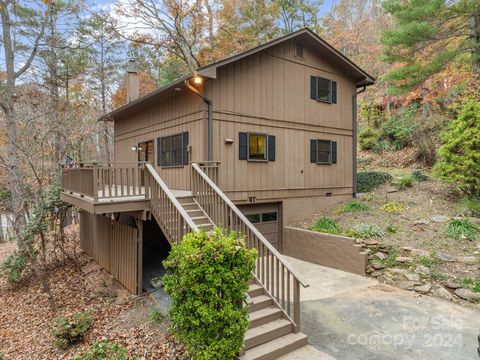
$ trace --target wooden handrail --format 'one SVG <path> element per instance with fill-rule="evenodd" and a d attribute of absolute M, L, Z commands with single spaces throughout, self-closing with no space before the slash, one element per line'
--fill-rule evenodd
<path fill-rule="evenodd" d="M 151 211 L 168 240 L 171 242 L 179 243 L 183 237 L 189 232 L 197 232 L 199 229 L 168 187 L 160 177 L 151 164 L 145 164 L 145 197 L 150 199 Z"/>
<path fill-rule="evenodd" d="M 222 226 L 229 230 L 234 230 L 239 237 L 244 235 L 247 247 L 253 247 L 257 249 L 258 253 L 257 263 L 254 272 L 255 278 L 282 311 L 287 318 L 293 323 L 295 332 L 300 331 L 300 285 L 305 288 L 309 286 L 285 259 L 244 215 L 236 206 L 205 173 L 198 164 L 192 162 L 192 192 L 196 200 L 206 213 L 217 226 Z"/>
<path fill-rule="evenodd" d="M 309 287 L 309 286 L 296 271 L 278 251 L 271 244 L 258 230 L 245 216 L 238 208 L 218 187 L 198 166 L 196 163 L 192 163 L 192 166 L 209 185 L 222 199 L 232 210 L 247 226 L 266 246 L 272 253 L 274 255 L 279 258 L 281 262 L 299 281 L 301 285 L 305 288 Z"/>

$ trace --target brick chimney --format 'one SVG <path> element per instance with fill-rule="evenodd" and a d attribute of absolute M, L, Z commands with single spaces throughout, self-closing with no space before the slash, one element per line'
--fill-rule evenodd
<path fill-rule="evenodd" d="M 135 59 L 130 58 L 127 68 L 126 86 L 127 92 L 127 103 L 134 101 L 140 97 L 139 86 L 139 79 Z"/>

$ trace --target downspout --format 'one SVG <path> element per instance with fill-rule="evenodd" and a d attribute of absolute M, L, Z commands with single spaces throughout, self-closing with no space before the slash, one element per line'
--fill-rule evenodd
<path fill-rule="evenodd" d="M 207 129 L 207 161 L 213 161 L 213 114 L 212 116 L 213 110 L 213 104 L 211 100 L 206 96 L 200 92 L 193 86 L 190 84 L 188 78 L 184 82 L 186 87 L 196 94 L 202 98 L 207 105 L 208 112 Z"/>
<path fill-rule="evenodd" d="M 366 86 L 362 86 L 364 87 L 360 90 L 355 92 L 355 93 L 352 97 L 352 126 L 353 134 L 352 138 L 353 144 L 352 143 L 353 155 L 353 159 L 352 163 L 353 169 L 352 168 L 353 178 L 353 198 L 357 198 L 357 96 L 362 93 L 366 90 Z"/>

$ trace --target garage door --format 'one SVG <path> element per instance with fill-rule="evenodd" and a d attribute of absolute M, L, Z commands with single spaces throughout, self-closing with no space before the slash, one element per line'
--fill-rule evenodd
<path fill-rule="evenodd" d="M 239 206 L 240 209 L 245 215 L 256 227 L 275 248 L 280 250 L 281 246 L 281 222 L 281 208 L 279 203 L 271 203 L 267 204 L 260 204 Z"/>

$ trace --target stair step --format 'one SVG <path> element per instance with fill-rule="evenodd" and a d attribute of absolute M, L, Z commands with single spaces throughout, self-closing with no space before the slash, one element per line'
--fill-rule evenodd
<path fill-rule="evenodd" d="M 198 204 L 196 203 L 184 203 L 186 204 L 181 204 L 183 208 L 187 211 L 192 210 L 201 210 Z"/>
<path fill-rule="evenodd" d="M 262 309 L 273 305 L 273 301 L 272 300 L 269 296 L 265 295 L 255 297 L 251 298 L 251 301 L 249 305 L 249 313 L 251 313 Z"/>
<path fill-rule="evenodd" d="M 209 219 L 205 216 L 195 216 L 190 218 L 194 221 L 194 223 L 198 225 L 203 224 L 209 224 Z"/>
<path fill-rule="evenodd" d="M 198 208 L 190 209 L 186 209 L 187 213 L 192 217 L 200 216 L 204 214 L 203 210 L 197 207 Z"/>
<path fill-rule="evenodd" d="M 293 351 L 302 347 L 308 344 L 308 338 L 305 334 L 301 333 L 291 333 L 284 336 L 275 339 L 250 349 L 246 351 L 244 355 L 240 357 L 240 360 L 273 360 L 278 358 Z"/>
<path fill-rule="evenodd" d="M 209 231 L 214 228 L 213 224 L 209 223 L 205 223 L 201 224 L 196 223 L 196 225 L 204 231 Z"/>
<path fill-rule="evenodd" d="M 183 196 L 181 197 L 177 197 L 178 202 L 183 205 L 184 204 L 191 203 L 195 203 L 194 198 L 193 196 Z"/>
<path fill-rule="evenodd" d="M 263 288 L 259 285 L 254 283 L 254 284 L 249 284 L 248 295 L 253 298 L 254 297 L 259 296 L 264 294 L 264 292 Z"/>
<path fill-rule="evenodd" d="M 247 330 L 245 337 L 244 344 L 245 349 L 247 350 L 270 341 L 278 338 L 288 334 L 292 332 L 292 324 L 289 320 L 283 319 L 278 319 L 267 323 Z"/>
<path fill-rule="evenodd" d="M 282 311 L 278 308 L 274 306 L 272 306 L 253 312 L 249 313 L 248 317 L 249 323 L 249 328 L 253 328 L 267 323 L 278 319 L 282 318 Z"/>

